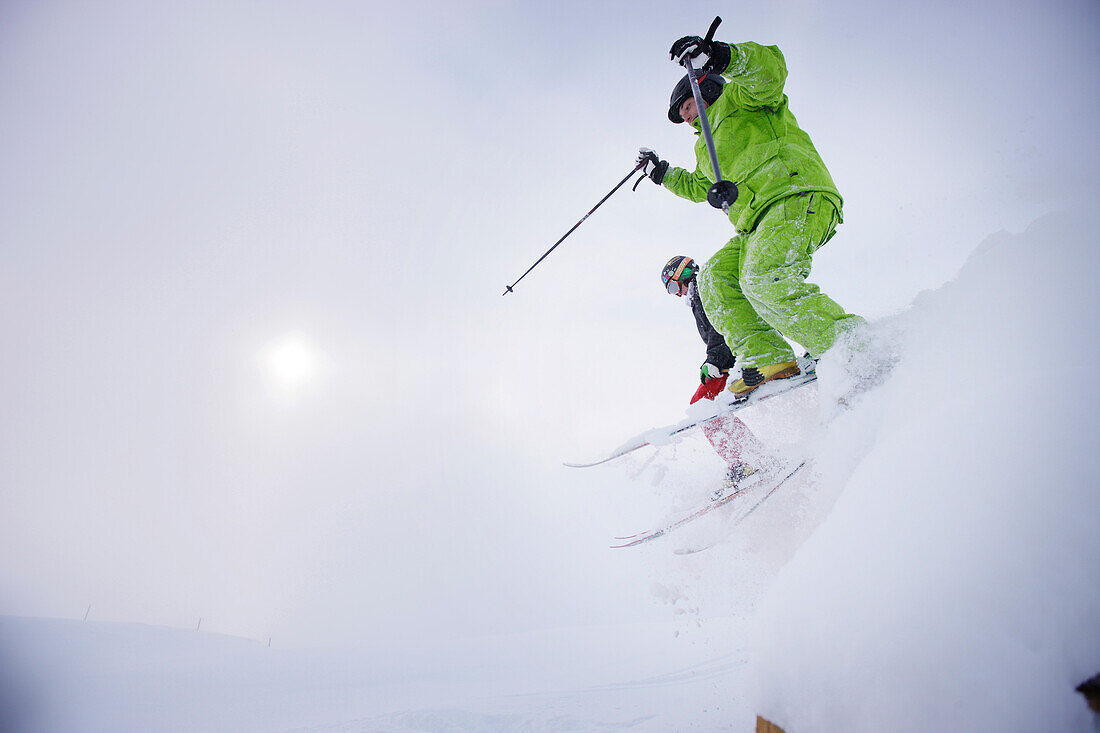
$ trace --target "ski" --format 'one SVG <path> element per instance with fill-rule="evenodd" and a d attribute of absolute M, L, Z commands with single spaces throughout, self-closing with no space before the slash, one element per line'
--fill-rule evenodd
<path fill-rule="evenodd" d="M 709 503 L 697 510 L 659 529 L 646 531 L 628 536 L 614 538 L 622 544 L 611 545 L 612 550 L 635 546 L 661 537 L 725 505 L 734 499 L 759 486 L 762 482 L 755 482 L 750 486 L 740 489 Z M 807 461 L 802 461 L 780 479 L 765 493 L 740 517 L 731 526 L 735 526 L 752 514 L 763 502 L 795 475 L 806 465 Z"/>
<path fill-rule="evenodd" d="M 816 371 L 809 371 L 788 379 L 772 381 L 760 387 L 746 400 L 736 403 L 719 405 L 713 413 L 703 418 L 687 420 L 677 424 L 647 431 L 632 438 L 603 458 L 588 462 L 564 462 L 565 466 L 575 468 L 586 468 L 604 464 L 652 444 L 654 440 L 666 440 L 747 407 L 755 405 L 813 382 L 817 379 Z"/>

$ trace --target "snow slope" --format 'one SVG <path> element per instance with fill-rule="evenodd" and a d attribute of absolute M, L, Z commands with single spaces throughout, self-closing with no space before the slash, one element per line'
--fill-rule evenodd
<path fill-rule="evenodd" d="M 851 446 L 871 444 L 829 514 L 778 577 L 758 614 L 752 647 L 755 708 L 793 730 L 1083 730 L 1090 718 L 1073 687 L 1100 671 L 1100 392 L 1093 372 L 1100 353 L 1096 320 L 1100 306 L 1095 280 L 1100 264 L 1094 223 L 1079 208 L 1040 219 L 1020 235 L 993 235 L 972 255 L 955 282 L 919 297 L 911 310 L 887 326 L 903 334 L 902 359 L 888 383 L 851 414 L 838 418 L 818 450 L 841 455 Z M 840 365 L 832 358 L 822 368 L 824 383 Z"/>
<path fill-rule="evenodd" d="M 5 730 L 48 731 L 591 731 L 748 730 L 757 712 L 797 733 L 813 731 L 1089 731 L 1095 721 L 1073 686 L 1100 671 L 1100 490 L 1100 398 L 1092 369 L 1100 357 L 1095 322 L 1100 306 L 1094 279 L 1100 265 L 1094 226 L 1082 208 L 1038 220 L 1022 234 L 995 234 L 975 252 L 954 282 L 921 295 L 908 311 L 872 325 L 873 355 L 891 351 L 899 358 L 889 380 L 837 414 L 834 401 L 861 373 L 865 356 L 838 349 L 822 361 L 820 388 L 745 415 L 753 430 L 786 455 L 811 457 L 813 472 L 775 497 L 707 552 L 683 556 L 672 551 L 713 537 L 721 523 L 689 528 L 621 555 L 622 562 L 651 565 L 655 602 L 668 604 L 669 622 L 456 640 L 446 647 L 291 651 L 194 631 L 36 619 L 0 618 L 1 700 Z M 690 439 L 596 471 L 648 481 L 669 512 L 691 505 L 722 470 L 700 441 Z M 608 527 L 609 537 L 631 527 Z"/>
<path fill-rule="evenodd" d="M 677 638 L 673 624 L 588 628 L 464 640 L 430 648 L 389 648 L 290 651 L 270 648 L 253 641 L 207 633 L 147 626 L 7 617 L 0 620 L 0 668 L 17 671 L 4 687 L 10 700 L 0 707 L 0 730 L 38 732 L 170 732 L 327 731 L 404 733 L 410 731 L 660 731 L 683 725 L 705 730 L 725 727 L 731 709 L 744 708 L 744 697 L 720 699 L 743 688 L 743 630 L 726 629 L 722 653 Z"/>

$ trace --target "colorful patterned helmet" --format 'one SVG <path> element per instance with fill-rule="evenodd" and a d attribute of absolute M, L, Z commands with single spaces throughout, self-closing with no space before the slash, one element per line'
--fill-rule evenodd
<path fill-rule="evenodd" d="M 672 294 L 679 294 L 680 286 L 689 282 L 697 275 L 698 268 L 694 260 L 686 256 L 674 256 L 663 268 L 661 274 L 662 281 L 667 291 Z"/>

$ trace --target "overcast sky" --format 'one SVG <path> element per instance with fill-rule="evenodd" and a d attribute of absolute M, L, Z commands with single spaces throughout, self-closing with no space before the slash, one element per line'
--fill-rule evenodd
<path fill-rule="evenodd" d="M 135 2 L 5 2 L 0 17 L 0 613 L 95 618 L 203 628 L 297 644 L 483 632 L 654 617 L 650 570 L 634 556 L 606 550 L 608 537 L 652 516 L 653 491 L 621 469 L 571 472 L 559 462 L 611 448 L 637 431 L 680 420 L 704 354 L 687 309 L 664 293 L 657 272 L 676 253 L 706 260 L 733 234 L 722 214 L 642 182 L 636 193 L 625 186 L 506 298 L 500 293 L 630 170 L 639 145 L 690 168 L 694 135 L 666 120 L 669 92 L 681 74 L 666 52 L 678 36 L 703 33 L 716 13 L 725 17 L 718 38 L 780 45 L 790 69 L 786 92 L 845 196 L 845 225 L 816 257 L 813 279 L 848 309 L 876 319 L 904 308 L 920 291 L 948 281 L 983 238 L 1001 229 L 1017 230 L 1097 184 L 1100 104 L 1100 10 L 1095 2 L 795 2 L 718 6 L 646 2 L 579 3 Z M 1023 282 L 991 297 L 1027 297 Z"/>

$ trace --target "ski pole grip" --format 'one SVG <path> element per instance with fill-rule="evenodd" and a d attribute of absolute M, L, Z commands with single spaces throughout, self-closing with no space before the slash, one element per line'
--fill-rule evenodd
<path fill-rule="evenodd" d="M 712 22 L 704 39 L 706 43 L 710 43 L 713 39 L 714 34 L 717 28 L 721 22 L 720 16 L 716 16 Z"/>

